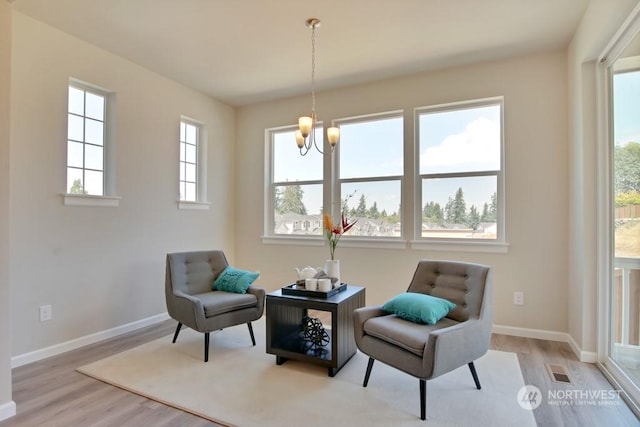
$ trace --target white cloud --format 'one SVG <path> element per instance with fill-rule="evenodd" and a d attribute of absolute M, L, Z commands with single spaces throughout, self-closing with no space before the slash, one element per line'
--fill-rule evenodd
<path fill-rule="evenodd" d="M 638 133 L 635 129 L 633 130 L 629 130 L 626 133 L 620 132 L 620 135 L 616 138 L 615 143 L 616 146 L 623 146 L 630 142 L 640 142 L 640 133 Z"/>
<path fill-rule="evenodd" d="M 469 123 L 462 133 L 448 135 L 439 145 L 426 148 L 420 155 L 420 163 L 422 167 L 428 167 L 431 171 L 434 167 L 439 169 L 444 166 L 467 164 L 494 164 L 495 169 L 499 167 L 497 153 L 499 153 L 500 137 L 499 124 L 481 116 Z"/>

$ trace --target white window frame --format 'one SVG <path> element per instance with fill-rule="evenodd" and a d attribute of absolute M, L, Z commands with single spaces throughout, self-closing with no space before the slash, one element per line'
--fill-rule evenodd
<path fill-rule="evenodd" d="M 625 21 L 596 61 L 595 69 L 597 84 L 597 119 L 598 141 L 597 163 L 598 167 L 597 182 L 597 265 L 598 285 L 597 289 L 598 317 L 597 364 L 606 376 L 618 389 L 622 389 L 622 398 L 636 408 L 640 397 L 638 387 L 620 367 L 618 363 L 611 357 L 612 313 L 611 289 L 613 285 L 614 253 L 614 231 L 612 226 L 614 215 L 614 194 L 613 177 L 614 169 L 612 104 L 613 90 L 613 76 L 616 71 L 629 71 L 640 66 L 637 56 L 622 58 L 623 52 L 640 35 L 640 5 L 637 5 Z"/>
<path fill-rule="evenodd" d="M 332 127 L 353 122 L 398 117 L 403 118 L 403 147 L 404 163 L 402 176 L 355 178 L 340 179 L 340 142 L 333 153 L 324 157 L 322 181 L 300 181 L 295 184 L 323 184 L 323 211 L 331 213 L 333 218 L 340 216 L 341 202 L 341 184 L 351 182 L 366 182 L 400 180 L 400 214 L 403 225 L 400 237 L 364 236 L 350 236 L 348 232 L 341 240 L 340 247 L 429 250 L 486 253 L 507 253 L 509 246 L 507 242 L 506 227 L 505 163 L 504 100 L 503 96 L 428 106 L 414 107 L 413 117 L 405 115 L 403 110 L 397 110 L 332 120 Z M 497 181 L 497 220 L 496 239 L 445 238 L 421 237 L 422 208 L 422 178 L 419 167 L 420 152 L 419 141 L 419 114 L 424 111 L 451 110 L 486 106 L 500 104 L 500 169 L 493 172 Z M 268 244 L 282 244 L 320 246 L 324 244 L 324 236 L 304 235 L 277 235 L 273 233 L 274 213 L 274 198 L 275 184 L 273 180 L 273 132 L 290 132 L 296 129 L 295 125 L 265 129 L 264 186 L 264 218 L 262 242 Z M 468 176 L 486 175 L 487 171 L 479 173 L 469 172 Z M 413 127 L 413 138 L 410 134 Z"/>
<path fill-rule="evenodd" d="M 341 143 L 337 143 L 332 164 L 331 196 L 331 212 L 332 218 L 339 218 L 341 214 L 342 200 L 341 188 L 343 183 L 399 181 L 400 185 L 400 210 L 399 215 L 403 224 L 404 221 L 406 205 L 404 196 L 407 170 L 406 169 L 406 160 L 403 165 L 403 175 L 356 178 L 340 178 L 340 149 Z M 341 247 L 370 247 L 396 249 L 405 249 L 408 230 L 406 226 L 402 226 L 401 235 L 397 237 L 377 236 L 352 236 L 347 233 L 342 237 L 340 243 Z M 332 125 L 338 127 L 348 124 L 363 122 L 371 122 L 399 117 L 403 122 L 403 158 L 406 158 L 405 145 L 406 136 L 404 135 L 405 119 L 402 109 L 378 113 L 368 114 L 333 120 Z M 355 194 L 354 196 L 357 200 L 361 195 Z"/>
<path fill-rule="evenodd" d="M 63 194 L 63 203 L 67 206 L 85 206 L 108 207 L 117 207 L 119 204 L 120 197 L 115 194 L 115 143 L 114 139 L 115 107 L 115 94 L 110 91 L 74 78 L 70 78 L 67 87 L 67 98 L 66 119 L 68 128 L 69 122 L 68 95 L 69 89 L 74 88 L 104 98 L 103 135 L 103 167 L 102 171 L 103 175 L 103 195 L 73 194 L 67 192 L 67 171 L 70 166 L 68 164 L 69 160 L 67 150 L 67 156 L 65 156 L 65 191 Z M 69 134 L 65 142 L 65 147 L 68 149 Z M 83 165 L 82 170 L 88 169 Z M 77 141 L 86 144 L 88 144 L 84 141 Z M 83 119 L 87 116 L 82 115 Z"/>
<path fill-rule="evenodd" d="M 505 166 L 504 109 L 504 97 L 493 97 L 482 99 L 414 108 L 414 192 L 414 238 L 410 243 L 412 249 L 473 252 L 506 253 L 509 245 L 506 243 L 504 174 Z M 500 169 L 495 171 L 475 171 L 456 173 L 428 174 L 420 175 L 420 149 L 419 116 L 426 112 L 445 112 L 494 105 L 500 105 Z M 422 210 L 425 202 L 422 198 L 422 178 L 449 178 L 480 177 L 482 176 L 495 176 L 497 183 L 497 210 L 496 239 L 450 238 L 444 238 L 422 237 Z"/>
<path fill-rule="evenodd" d="M 284 185 L 322 185 L 323 203 L 323 210 L 326 210 L 326 191 L 327 189 L 325 173 L 326 156 L 323 161 L 323 178 L 316 180 L 311 180 L 297 181 L 288 183 L 284 182 L 274 182 L 274 135 L 279 133 L 292 132 L 296 130 L 298 126 L 292 125 L 265 129 L 265 165 L 264 169 L 265 173 L 264 182 L 264 220 L 262 242 L 269 244 L 279 244 L 285 242 L 288 244 L 311 246 L 324 246 L 324 234 L 315 235 L 277 234 L 273 231 L 275 220 L 275 208 L 274 204 L 276 187 Z M 316 136 L 322 138 L 323 122 L 316 122 Z M 291 140 L 292 147 L 295 147 L 295 139 Z"/>
<path fill-rule="evenodd" d="M 177 204 L 179 209 L 202 210 L 208 210 L 211 204 L 207 202 L 207 135 L 206 129 L 203 123 L 197 120 L 185 116 L 181 116 L 178 131 L 178 197 Z M 181 164 L 187 162 L 182 160 L 181 151 L 182 153 L 182 146 L 187 141 L 182 141 L 181 132 L 182 125 L 188 126 L 192 126 L 196 128 L 196 158 L 195 162 L 196 172 L 195 180 L 196 194 L 196 200 L 185 200 L 180 197 L 182 184 L 187 181 L 182 179 L 181 172 Z"/>

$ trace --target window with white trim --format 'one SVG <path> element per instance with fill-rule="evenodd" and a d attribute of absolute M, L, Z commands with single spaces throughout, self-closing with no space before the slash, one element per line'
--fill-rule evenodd
<path fill-rule="evenodd" d="M 198 124 L 182 119 L 180 123 L 179 152 L 179 200 L 183 201 L 192 202 L 198 201 L 198 174 L 199 152 L 200 127 Z"/>
<path fill-rule="evenodd" d="M 76 83 L 70 83 L 68 90 L 68 123 L 67 146 L 67 176 L 66 193 L 74 195 L 105 196 L 105 190 L 105 147 L 107 139 L 107 93 Z"/>
<path fill-rule="evenodd" d="M 502 121 L 503 101 L 501 97 L 484 100 L 458 103 L 416 109 L 417 153 L 418 177 L 416 184 L 416 235 L 423 240 L 457 240 L 504 241 L 503 208 L 504 204 L 503 183 L 503 131 Z"/>
<path fill-rule="evenodd" d="M 295 127 L 288 127 L 267 130 L 267 143 L 269 184 L 267 188 L 266 200 L 265 236 L 299 236 L 304 235 L 318 236 L 322 235 L 323 191 L 323 155 L 313 148 L 306 156 L 301 156 L 295 141 Z M 323 130 L 320 124 L 316 129 L 316 141 L 322 141 L 323 135 Z"/>
<path fill-rule="evenodd" d="M 334 123 L 340 128 L 340 140 L 338 147 L 337 176 L 333 214 L 337 220 L 342 212 L 347 216 L 349 222 L 358 220 L 345 237 L 356 236 L 398 238 L 402 237 L 402 191 L 404 168 L 404 143 L 403 116 L 401 111 L 338 120 Z"/>
<path fill-rule="evenodd" d="M 209 209 L 210 203 L 207 202 L 207 134 L 205 126 L 199 121 L 183 116 L 181 116 L 178 139 L 179 149 L 178 170 L 178 209 Z"/>

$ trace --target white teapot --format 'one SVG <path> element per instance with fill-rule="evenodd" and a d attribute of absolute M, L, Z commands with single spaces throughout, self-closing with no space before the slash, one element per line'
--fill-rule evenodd
<path fill-rule="evenodd" d="M 315 277 L 319 270 L 309 266 L 308 266 L 301 269 L 297 268 L 295 268 L 298 274 L 298 280 L 302 280 Z"/>

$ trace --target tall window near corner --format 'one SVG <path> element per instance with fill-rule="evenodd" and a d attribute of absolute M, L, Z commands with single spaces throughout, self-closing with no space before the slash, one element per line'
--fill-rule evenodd
<path fill-rule="evenodd" d="M 105 192 L 105 155 L 107 94 L 98 90 L 74 83 L 70 83 L 68 90 L 68 126 L 67 149 L 67 183 L 66 190 L 68 194 L 104 196 Z"/>
<path fill-rule="evenodd" d="M 323 164 L 324 156 L 314 149 L 309 151 L 305 156 L 301 156 L 295 142 L 295 128 L 290 127 L 267 130 L 267 145 L 269 164 L 268 172 L 270 176 L 266 198 L 265 236 L 305 236 L 322 235 L 323 191 Z M 321 124 L 316 130 L 316 139 L 322 142 L 323 130 Z"/>
<path fill-rule="evenodd" d="M 482 100 L 420 108 L 416 109 L 418 178 L 416 185 L 417 202 L 416 225 L 418 238 L 425 240 L 478 240 L 504 242 L 503 208 L 504 204 L 503 183 L 503 131 L 502 121 L 503 101 L 501 97 Z"/>
<path fill-rule="evenodd" d="M 402 224 L 402 189 L 404 170 L 404 141 L 403 116 L 401 111 L 391 112 L 344 119 L 335 122 L 340 128 L 339 157 L 337 171 L 338 177 L 334 193 L 337 197 L 333 204 L 333 216 L 338 219 L 341 213 L 345 213 L 350 221 L 358 220 L 345 237 L 354 236 L 377 238 L 399 238 L 403 235 Z"/>
<path fill-rule="evenodd" d="M 194 122 L 182 119 L 180 123 L 180 133 L 179 142 L 180 146 L 179 175 L 179 201 L 194 202 L 198 201 L 198 182 L 199 148 L 201 136 L 201 130 L 200 125 Z"/>

